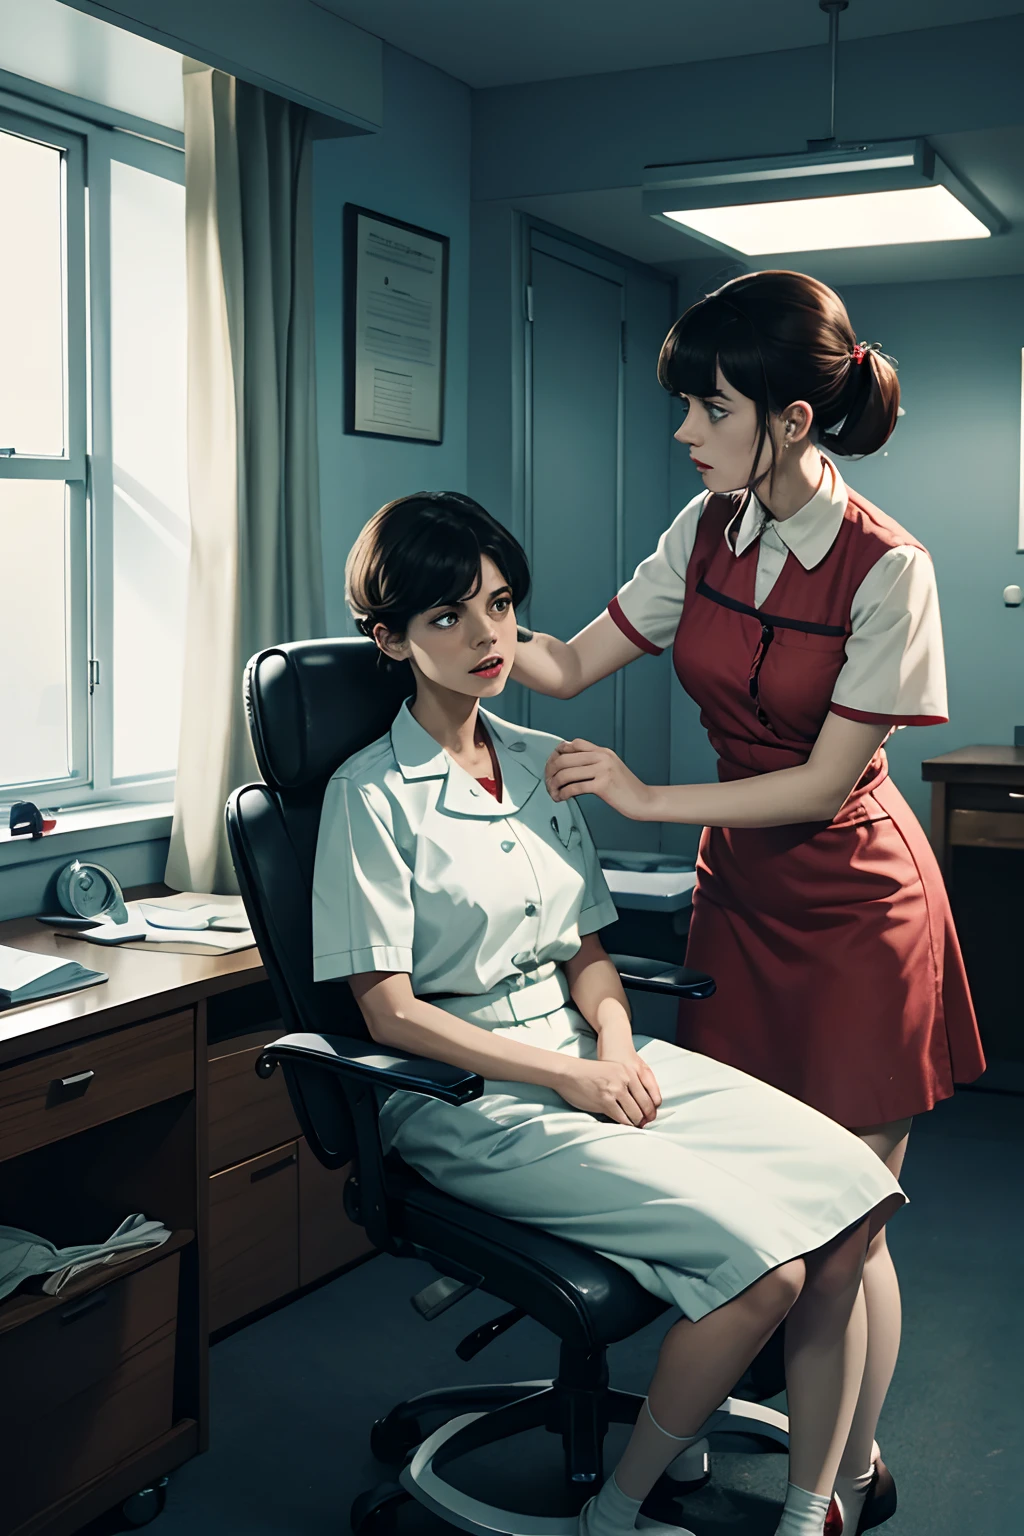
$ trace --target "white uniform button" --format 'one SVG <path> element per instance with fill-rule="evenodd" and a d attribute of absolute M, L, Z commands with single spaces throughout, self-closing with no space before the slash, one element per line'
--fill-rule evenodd
<path fill-rule="evenodd" d="M 551 829 L 558 834 L 559 828 L 557 817 L 551 816 L 550 823 Z"/>
<path fill-rule="evenodd" d="M 506 840 L 501 842 L 501 850 L 507 853 L 513 851 L 515 845 L 514 841 Z"/>
<path fill-rule="evenodd" d="M 513 752 L 520 753 L 524 752 L 527 749 L 525 743 L 521 741 L 516 741 L 509 744 L 508 749 Z"/>
<path fill-rule="evenodd" d="M 525 915 L 532 918 L 536 913 L 536 906 L 532 903 L 528 903 L 525 908 Z"/>

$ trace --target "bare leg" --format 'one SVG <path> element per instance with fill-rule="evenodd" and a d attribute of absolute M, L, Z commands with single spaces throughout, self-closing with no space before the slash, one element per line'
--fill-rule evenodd
<path fill-rule="evenodd" d="M 809 1493 L 827 1497 L 831 1494 L 860 1392 L 866 1348 L 866 1317 L 862 1299 L 861 1278 L 867 1243 L 867 1224 L 862 1223 L 806 1259 L 807 1279 L 801 1296 L 790 1313 L 786 1325 L 786 1367 L 790 1438 L 790 1484 Z"/>
<path fill-rule="evenodd" d="M 650 1414 L 642 1412 L 614 1476 L 623 1494 L 636 1501 L 645 1498 L 669 1463 L 680 1453 L 679 1439 L 695 1436 L 799 1297 L 805 1276 L 804 1261 L 797 1259 L 770 1272 L 738 1296 L 695 1323 L 683 1318 L 665 1335 L 648 1395 Z"/>
<path fill-rule="evenodd" d="M 870 1243 L 864 1269 L 863 1286 L 867 1317 L 867 1350 L 863 1381 L 847 1443 L 841 1459 L 837 1490 L 848 1513 L 847 1530 L 855 1530 L 866 1492 L 867 1475 L 872 1468 L 875 1431 L 898 1358 L 901 1330 L 901 1306 L 898 1282 L 883 1228 Z M 912 1122 L 905 1120 L 876 1127 L 859 1129 L 855 1132 L 885 1163 L 894 1176 L 899 1179 Z M 855 1479 L 862 1486 L 854 1489 Z"/>

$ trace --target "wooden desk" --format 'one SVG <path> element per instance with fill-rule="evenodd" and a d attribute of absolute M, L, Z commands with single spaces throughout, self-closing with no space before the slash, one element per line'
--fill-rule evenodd
<path fill-rule="evenodd" d="M 968 746 L 923 762 L 922 777 L 932 785 L 931 840 L 946 881 L 989 1066 L 984 1082 L 1019 1091 L 1024 1053 L 1024 1030 L 1021 1023 L 1020 927 L 1024 866 L 1019 858 L 1006 856 L 1024 851 L 1024 748 L 1008 746 Z"/>
<path fill-rule="evenodd" d="M 970 746 L 922 762 L 922 777 L 932 785 L 931 841 L 948 883 L 951 875 L 951 851 L 955 847 L 1024 849 L 1024 747 L 1004 746 Z"/>
<path fill-rule="evenodd" d="M 103 1240 L 133 1210 L 161 1220 L 173 1231 L 170 1243 L 108 1273 L 89 1277 L 56 1299 L 21 1290 L 0 1303 L 0 1536 L 65 1536 L 157 1480 L 208 1445 L 207 1370 L 209 1333 L 372 1251 L 361 1228 L 350 1225 L 341 1206 L 347 1168 L 328 1174 L 308 1153 L 278 1074 L 264 1084 L 252 1070 L 259 1046 L 283 1032 L 257 949 L 221 956 L 191 956 L 98 947 L 25 918 L 0 926 L 0 942 L 79 961 L 110 978 L 96 987 L 0 1013 L 0 1223 L 36 1232 L 59 1245 Z M 61 1082 L 91 1072 L 85 1090 Z"/>

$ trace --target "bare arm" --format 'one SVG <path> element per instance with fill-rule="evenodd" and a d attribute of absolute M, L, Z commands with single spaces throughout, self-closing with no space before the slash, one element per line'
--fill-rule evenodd
<path fill-rule="evenodd" d="M 512 1040 L 460 1018 L 425 1000 L 415 998 L 408 973 L 370 972 L 348 978 L 372 1039 L 402 1052 L 437 1059 L 476 1073 L 486 1080 L 529 1083 L 554 1089 L 570 1106 L 639 1128 L 654 1116 L 654 1106 L 643 1079 L 644 1062 L 615 1059 L 589 1061 Z"/>
<path fill-rule="evenodd" d="M 581 1014 L 600 1038 L 606 1031 L 622 1033 L 631 1039 L 631 1011 L 619 975 L 596 934 L 588 934 L 581 939 L 580 949 L 563 967 L 569 984 L 572 1000 Z"/>
<path fill-rule="evenodd" d="M 565 699 L 574 697 L 588 687 L 645 654 L 623 634 L 608 613 L 604 612 L 566 643 L 550 635 L 520 628 L 516 657 L 512 672 L 512 679 L 539 693 Z"/>
<path fill-rule="evenodd" d="M 636 1051 L 632 1033 L 631 1012 L 619 975 L 596 933 L 582 937 L 579 952 L 564 964 L 573 1003 L 598 1036 L 598 1058 L 602 1061 L 614 1060 L 630 1064 L 636 1071 L 641 1085 L 651 1102 L 641 1124 L 645 1126 L 653 1121 L 662 1102 L 661 1092 L 653 1069 Z"/>
<path fill-rule="evenodd" d="M 554 800 L 591 792 L 631 819 L 735 828 L 751 828 L 831 821 L 854 788 L 877 749 L 890 733 L 889 723 L 860 723 L 829 713 L 805 764 L 728 783 L 653 787 L 643 784 L 611 750 L 582 741 L 561 744 L 547 762 L 547 783 Z"/>
<path fill-rule="evenodd" d="M 527 1082 L 557 1089 L 567 1063 L 558 1053 L 509 1039 L 460 1018 L 413 994 L 410 978 L 406 973 L 373 972 L 349 977 L 349 983 L 373 1039 L 401 1051 L 445 1061 L 490 1080 Z"/>

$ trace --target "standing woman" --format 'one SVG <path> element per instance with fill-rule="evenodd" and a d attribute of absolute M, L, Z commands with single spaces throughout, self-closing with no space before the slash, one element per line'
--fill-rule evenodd
<path fill-rule="evenodd" d="M 682 511 L 602 615 L 568 643 L 540 633 L 519 649 L 514 678 L 541 692 L 568 698 L 632 661 L 672 646 L 675 669 L 717 751 L 719 784 L 654 787 L 642 783 L 610 750 L 579 740 L 563 744 L 550 759 L 547 779 L 555 800 L 592 792 L 631 819 L 703 825 L 687 960 L 718 979 L 716 999 L 681 1008 L 678 1040 L 796 1096 L 856 1132 L 899 1177 L 912 1119 L 984 1071 L 984 1058 L 941 873 L 921 827 L 889 777 L 883 743 L 896 727 L 942 723 L 947 717 L 941 632 L 932 563 L 917 539 L 847 485 L 822 451 L 859 456 L 880 449 L 896 423 L 900 393 L 894 369 L 875 347 L 858 343 L 840 298 L 805 274 L 768 270 L 735 279 L 693 305 L 672 328 L 661 350 L 658 379 L 687 406 L 676 440 L 687 446 L 707 488 Z M 900 1292 L 882 1231 L 871 1245 L 863 1279 L 869 1319 L 868 1357 L 858 1407 L 837 1482 L 849 1536 L 881 1523 L 895 1509 L 895 1488 L 872 1440 L 899 1351 Z"/>

